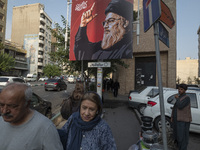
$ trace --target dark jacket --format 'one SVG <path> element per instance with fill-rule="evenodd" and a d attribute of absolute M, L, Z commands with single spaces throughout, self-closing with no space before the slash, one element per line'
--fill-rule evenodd
<path fill-rule="evenodd" d="M 184 94 L 180 96 L 179 97 L 176 102 L 174 108 L 173 106 L 172 115 L 173 117 L 175 110 L 173 109 L 177 109 L 177 121 L 187 122 L 191 122 L 192 121 L 191 110 L 190 98 L 185 94 Z"/>

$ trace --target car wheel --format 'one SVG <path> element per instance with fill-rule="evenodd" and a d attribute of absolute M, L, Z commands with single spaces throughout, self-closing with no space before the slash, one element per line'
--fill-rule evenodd
<path fill-rule="evenodd" d="M 50 108 L 48 109 L 47 110 L 45 116 L 50 119 L 52 118 L 52 113 Z"/>
<path fill-rule="evenodd" d="M 48 89 L 45 89 L 45 91 L 48 91 Z"/>
<path fill-rule="evenodd" d="M 141 104 L 138 106 L 138 110 L 141 116 L 142 115 L 144 114 L 144 110 L 146 107 L 146 105 L 145 104 Z"/>
<path fill-rule="evenodd" d="M 61 91 L 60 87 L 58 87 L 57 91 Z"/>
<path fill-rule="evenodd" d="M 154 122 L 155 127 L 157 131 L 162 131 L 161 117 L 157 117 Z M 171 123 L 170 118 L 166 117 L 165 116 L 165 120 L 166 128 L 169 129 L 171 128 Z"/>

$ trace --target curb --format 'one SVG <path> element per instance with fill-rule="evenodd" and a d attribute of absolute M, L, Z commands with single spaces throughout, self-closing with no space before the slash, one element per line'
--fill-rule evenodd
<path fill-rule="evenodd" d="M 45 84 L 33 84 L 35 85 L 31 85 L 31 87 L 34 86 L 43 86 Z"/>

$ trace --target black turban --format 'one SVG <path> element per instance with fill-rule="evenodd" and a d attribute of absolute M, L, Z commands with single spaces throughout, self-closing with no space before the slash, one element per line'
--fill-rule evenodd
<path fill-rule="evenodd" d="M 131 22 L 132 22 L 133 18 L 133 4 L 125 0 L 111 0 L 111 1 L 108 5 L 108 6 L 105 11 L 105 15 L 106 14 L 110 12 L 111 12 L 115 13 L 125 18 Z"/>

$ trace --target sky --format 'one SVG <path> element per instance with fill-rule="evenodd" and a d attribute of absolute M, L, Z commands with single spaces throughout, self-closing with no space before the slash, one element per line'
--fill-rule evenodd
<path fill-rule="evenodd" d="M 200 25 L 200 10 L 199 8 L 200 4 L 200 0 L 177 0 L 177 18 L 176 22 L 177 28 L 177 60 L 182 60 L 186 58 L 187 57 L 191 57 L 191 59 L 198 59 L 198 38 L 197 31 Z M 15 6 L 19 6 L 23 5 L 36 3 L 40 3 L 45 5 L 45 11 L 53 21 L 58 23 L 62 26 L 61 17 L 62 14 L 65 18 L 67 15 L 67 0 L 8 0 L 7 16 L 6 33 L 6 39 L 10 39 L 11 38 L 12 16 L 12 8 Z"/>

